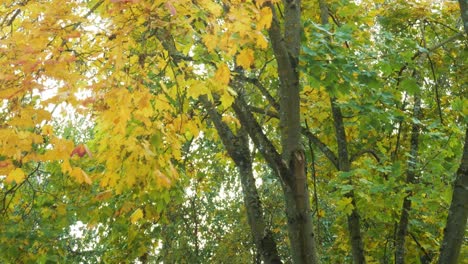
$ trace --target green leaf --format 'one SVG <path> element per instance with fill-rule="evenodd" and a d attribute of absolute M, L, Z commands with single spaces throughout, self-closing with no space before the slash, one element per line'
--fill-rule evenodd
<path fill-rule="evenodd" d="M 420 87 L 417 82 L 413 79 L 406 79 L 402 81 L 400 85 L 403 89 L 404 90 L 410 94 L 410 95 L 414 95 L 420 91 Z"/>

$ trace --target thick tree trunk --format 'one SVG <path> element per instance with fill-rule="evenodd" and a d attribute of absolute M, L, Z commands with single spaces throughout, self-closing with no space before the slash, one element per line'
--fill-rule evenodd
<path fill-rule="evenodd" d="M 312 223 L 312 219 L 310 209 L 309 195 L 306 175 L 305 170 L 305 158 L 304 153 L 301 149 L 292 154 L 290 166 L 291 174 L 291 181 L 283 183 L 283 189 L 285 197 L 286 211 L 288 223 L 289 237 L 291 245 L 293 261 L 295 263 L 318 263 L 316 254 L 315 243 L 315 236 Z"/>
<path fill-rule="evenodd" d="M 243 129 L 236 136 L 222 120 L 220 115 L 209 101 L 203 96 L 201 100 L 208 111 L 210 117 L 213 122 L 224 145 L 228 153 L 235 163 L 239 171 L 240 175 L 243 196 L 248 218 L 250 228 L 256 247 L 264 262 L 265 263 L 278 264 L 282 262 L 278 254 L 276 243 L 273 238 L 271 231 L 267 227 L 264 220 L 262 205 L 256 187 L 252 169 L 252 164 L 247 135 Z"/>
<path fill-rule="evenodd" d="M 411 208 L 411 199 L 412 193 L 413 192 L 409 191 L 404 199 L 401 212 L 400 219 L 398 225 L 396 234 L 395 257 L 395 264 L 401 264 L 405 263 L 405 244 L 406 236 L 408 232 L 409 215 Z M 420 127 L 418 123 L 414 122 L 412 125 L 412 129 L 410 143 L 410 156 L 408 162 L 406 184 L 412 184 L 416 183 L 417 178 L 416 173 L 416 166 L 418 162 L 419 139 Z M 419 94 L 415 94 L 415 99 L 413 111 L 413 118 L 419 120 L 421 116 L 421 99 Z"/>
<path fill-rule="evenodd" d="M 459 258 L 461 246 L 462 245 L 466 228 L 468 215 L 468 129 L 467 127 L 465 135 L 464 149 L 459 168 L 456 174 L 456 179 L 454 183 L 454 188 L 446 226 L 444 230 L 444 237 L 442 242 L 440 251 L 439 264 L 457 264 Z"/>
<path fill-rule="evenodd" d="M 300 42 L 302 30 L 301 23 L 301 0 L 284 0 L 284 35 L 281 31 L 280 24 L 276 15 L 274 6 L 270 5 L 273 13 L 273 20 L 269 33 L 278 68 L 278 75 L 280 80 L 279 93 L 279 107 L 282 157 L 287 169 L 280 173 L 285 200 L 289 234 L 293 262 L 298 264 L 307 263 L 318 263 L 310 207 L 308 186 L 305 168 L 306 164 L 304 152 L 301 142 L 300 105 L 300 94 L 299 73 L 297 67 L 299 58 Z"/>

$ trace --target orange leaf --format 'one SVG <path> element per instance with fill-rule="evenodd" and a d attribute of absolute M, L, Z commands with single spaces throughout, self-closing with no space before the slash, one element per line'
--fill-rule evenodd
<path fill-rule="evenodd" d="M 73 157 L 76 153 L 79 157 L 83 157 L 86 153 L 89 157 L 92 157 L 92 154 L 89 149 L 85 144 L 78 144 L 73 150 L 70 155 L 70 157 Z"/>

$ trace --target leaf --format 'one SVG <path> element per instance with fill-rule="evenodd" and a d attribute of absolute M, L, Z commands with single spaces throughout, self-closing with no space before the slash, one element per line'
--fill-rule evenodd
<path fill-rule="evenodd" d="M 75 154 L 79 156 L 79 157 L 83 157 L 86 153 L 89 157 L 92 157 L 92 155 L 88 147 L 84 144 L 78 144 L 73 150 L 70 155 L 70 157 L 73 157 Z"/>
<path fill-rule="evenodd" d="M 130 217 L 131 223 L 135 224 L 136 222 L 142 218 L 143 218 L 143 211 L 139 208 L 140 209 L 135 210 Z"/>
<path fill-rule="evenodd" d="M 14 182 L 13 181 L 17 184 L 18 184 L 22 183 L 25 179 L 25 174 L 22 169 L 18 168 L 17 168 L 13 170 L 12 170 L 8 175 L 5 180 L 5 182 L 10 183 Z"/>
<path fill-rule="evenodd" d="M 229 83 L 230 77 L 230 71 L 227 65 L 225 64 L 221 64 L 216 71 L 214 79 L 218 82 L 223 85 L 227 85 Z"/>
<path fill-rule="evenodd" d="M 234 98 L 230 93 L 226 92 L 221 96 L 220 101 L 221 99 L 221 105 L 222 105 L 224 109 L 226 109 L 230 107 L 234 101 Z"/>
<path fill-rule="evenodd" d="M 248 70 L 253 63 L 254 61 L 254 51 L 248 48 L 246 49 L 241 50 L 236 59 L 237 64 L 243 68 Z"/>
<path fill-rule="evenodd" d="M 344 197 L 336 203 L 337 207 L 337 211 L 340 211 L 345 213 L 348 215 L 350 215 L 354 207 L 353 206 L 351 202 L 352 202 L 352 198 L 348 197 Z"/>
<path fill-rule="evenodd" d="M 196 83 L 189 86 L 187 90 L 187 96 L 191 97 L 194 99 L 199 99 L 197 98 L 201 95 L 209 94 L 210 92 L 206 84 L 200 82 L 196 82 Z"/>
<path fill-rule="evenodd" d="M 79 183 L 85 183 L 89 185 L 93 184 L 92 183 L 91 178 L 90 180 L 89 176 L 86 174 L 87 173 L 80 168 L 76 167 L 74 168 L 73 168 L 70 174 L 71 176 L 75 178 L 75 180 Z"/>
<path fill-rule="evenodd" d="M 175 8 L 172 3 L 168 2 L 166 2 L 165 5 L 166 7 L 169 11 L 172 16 L 175 16 L 176 14 L 177 13 Z"/>
<path fill-rule="evenodd" d="M 259 30 L 268 29 L 270 28 L 272 20 L 272 12 L 270 8 L 269 7 L 265 7 L 260 10 L 259 19 L 257 25 L 257 27 Z"/>
<path fill-rule="evenodd" d="M 413 95 L 419 92 L 420 88 L 416 81 L 417 80 L 411 79 L 406 79 L 401 82 L 401 87 L 411 95 Z"/>
<path fill-rule="evenodd" d="M 47 135 L 49 136 L 53 134 L 53 127 L 50 125 L 46 125 L 42 127 L 42 133 L 43 135 Z"/>

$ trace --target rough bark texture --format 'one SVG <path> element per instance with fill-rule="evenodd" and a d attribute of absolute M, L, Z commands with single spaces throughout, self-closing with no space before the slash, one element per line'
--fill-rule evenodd
<path fill-rule="evenodd" d="M 413 192 L 409 191 L 404 199 L 401 212 L 400 219 L 398 225 L 396 235 L 395 248 L 395 264 L 401 264 L 405 263 L 405 242 L 408 231 L 409 215 L 411 208 L 411 199 L 412 193 Z M 416 183 L 417 179 L 416 171 L 416 167 L 418 160 L 419 140 L 420 126 L 415 121 L 412 125 L 412 129 L 410 143 L 410 156 L 408 162 L 406 184 L 412 184 Z M 415 99 L 413 111 L 413 117 L 418 120 L 419 120 L 421 116 L 421 100 L 420 95 L 415 95 Z"/>
<path fill-rule="evenodd" d="M 239 171 L 241 180 L 242 191 L 250 228 L 256 247 L 265 263 L 278 264 L 282 262 L 278 254 L 276 244 L 271 233 L 266 226 L 263 216 L 263 211 L 255 183 L 252 168 L 252 164 L 247 136 L 244 130 L 240 131 L 237 136 L 233 134 L 229 127 L 223 122 L 221 116 L 206 98 L 200 98 L 207 109 L 210 117 L 213 122 L 224 145 L 228 153 L 235 163 Z"/>
<path fill-rule="evenodd" d="M 277 64 L 278 75 L 280 80 L 279 93 L 279 108 L 282 156 L 283 161 L 287 169 L 282 172 L 279 171 L 286 204 L 286 211 L 288 222 L 289 239 L 291 244 L 291 252 L 294 263 L 318 263 L 315 245 L 315 240 L 310 209 L 309 195 L 305 168 L 306 164 L 304 152 L 301 142 L 300 107 L 300 91 L 298 65 L 302 29 L 301 24 L 301 0 L 284 0 L 284 35 L 282 32 L 274 7 L 270 4 L 273 14 L 273 19 L 269 34 Z"/>
<path fill-rule="evenodd" d="M 459 169 L 457 170 L 452 199 L 447 220 L 446 226 L 444 230 L 444 237 L 441 246 L 440 255 L 438 263 L 441 264 L 454 264 L 458 263 L 461 246 L 462 245 L 466 228 L 468 215 L 468 129 L 466 129 L 464 147 L 463 153 L 460 164 Z"/>

